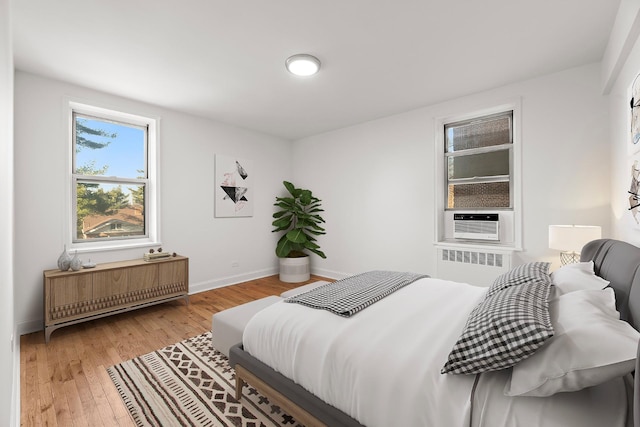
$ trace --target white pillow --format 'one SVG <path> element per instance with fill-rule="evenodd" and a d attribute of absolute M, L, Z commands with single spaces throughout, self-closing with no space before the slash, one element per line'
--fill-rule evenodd
<path fill-rule="evenodd" d="M 619 319 L 619 314 L 616 310 L 614 291 L 609 288 L 604 290 L 587 290 L 572 292 L 561 296 L 550 302 L 551 319 L 555 334 L 534 354 L 513 367 L 511 377 L 505 387 L 505 396 L 549 396 L 559 392 L 575 391 L 602 383 L 611 379 L 633 372 L 640 334 L 627 323 Z"/>
<path fill-rule="evenodd" d="M 557 295 L 560 295 L 580 290 L 593 289 L 603 289 L 609 285 L 609 282 L 595 275 L 593 261 L 570 264 L 563 266 L 551 274 L 552 283 L 557 287 Z"/>

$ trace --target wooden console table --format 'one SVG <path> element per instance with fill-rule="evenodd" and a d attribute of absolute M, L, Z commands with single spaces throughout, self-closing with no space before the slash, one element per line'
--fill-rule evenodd
<path fill-rule="evenodd" d="M 44 271 L 44 304 L 45 342 L 49 342 L 51 333 L 58 328 L 181 298 L 188 304 L 188 257 L 176 256 L 148 262 L 141 259 L 99 264 L 95 268 L 63 272 L 57 269 Z"/>

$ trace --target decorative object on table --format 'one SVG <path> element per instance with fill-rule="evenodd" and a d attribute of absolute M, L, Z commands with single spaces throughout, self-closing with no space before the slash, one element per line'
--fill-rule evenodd
<path fill-rule="evenodd" d="M 143 256 L 144 261 L 153 261 L 170 257 L 176 257 L 177 255 L 175 252 L 172 254 L 168 252 L 163 252 L 162 246 L 156 250 L 152 249 L 150 249 L 147 254 L 146 252 Z"/>
<path fill-rule="evenodd" d="M 320 225 L 325 222 L 319 213 L 324 211 L 321 207 L 321 200 L 314 196 L 310 190 L 297 188 L 290 182 L 282 181 L 291 197 L 277 197 L 274 206 L 281 208 L 273 214 L 274 220 L 272 224 L 275 228 L 272 232 L 284 232 L 277 244 L 276 253 L 280 261 L 280 280 L 291 283 L 302 282 L 308 280 L 310 276 L 309 257 L 305 250 L 313 252 L 322 258 L 327 258 L 316 242 L 315 236 L 326 234 L 325 229 Z"/>
<path fill-rule="evenodd" d="M 233 157 L 221 155 L 215 155 L 215 217 L 249 217 L 253 216 L 253 196 L 252 192 L 253 162 L 249 160 Z"/>
<path fill-rule="evenodd" d="M 77 250 L 76 250 L 73 258 L 71 259 L 70 264 L 70 268 L 74 271 L 79 271 L 82 267 L 82 261 L 78 256 Z"/>
<path fill-rule="evenodd" d="M 62 271 L 66 271 L 69 270 L 71 262 L 71 258 L 66 249 L 66 245 L 65 243 L 64 248 L 62 253 L 59 257 L 57 261 L 58 268 Z"/>
<path fill-rule="evenodd" d="M 91 259 L 88 259 L 88 261 L 83 263 L 82 266 L 83 268 L 87 269 L 91 268 L 95 268 L 96 267 L 96 263 L 91 261 Z"/>
<path fill-rule="evenodd" d="M 561 251 L 560 257 L 562 265 L 580 262 L 580 253 L 584 245 L 590 241 L 601 238 L 601 226 L 577 225 L 549 225 L 549 248 Z"/>

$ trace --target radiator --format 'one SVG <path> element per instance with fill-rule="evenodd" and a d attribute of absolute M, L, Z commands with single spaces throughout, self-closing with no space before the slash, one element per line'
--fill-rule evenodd
<path fill-rule="evenodd" d="M 454 248 L 438 247 L 436 265 L 437 271 L 435 277 L 442 279 L 468 283 L 481 286 L 488 286 L 492 284 L 496 277 L 510 270 L 511 268 L 511 253 L 507 251 L 481 250 L 477 250 L 464 248 Z"/>

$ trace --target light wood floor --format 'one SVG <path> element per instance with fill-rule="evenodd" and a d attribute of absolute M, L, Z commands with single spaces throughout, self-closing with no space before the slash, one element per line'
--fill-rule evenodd
<path fill-rule="evenodd" d="M 58 329 L 52 335 L 49 343 L 45 344 L 43 331 L 22 336 L 20 342 L 21 426 L 135 426 L 106 370 L 108 367 L 210 330 L 212 315 L 217 312 L 250 301 L 271 295 L 278 295 L 284 291 L 302 285 L 279 282 L 277 275 L 265 278 L 192 295 L 188 306 L 183 300 L 168 302 L 160 305 Z M 313 276 L 310 281 L 329 279 Z"/>

